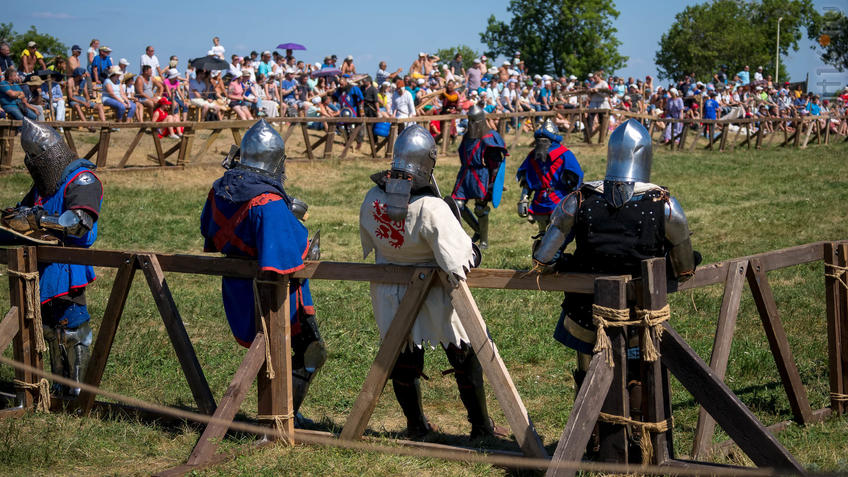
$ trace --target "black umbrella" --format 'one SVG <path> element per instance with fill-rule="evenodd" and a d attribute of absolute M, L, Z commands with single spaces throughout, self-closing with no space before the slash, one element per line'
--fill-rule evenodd
<path fill-rule="evenodd" d="M 209 71 L 229 69 L 229 63 L 226 61 L 214 56 L 209 55 L 204 57 L 194 59 L 190 61 L 190 64 L 198 70 L 205 70 Z"/>

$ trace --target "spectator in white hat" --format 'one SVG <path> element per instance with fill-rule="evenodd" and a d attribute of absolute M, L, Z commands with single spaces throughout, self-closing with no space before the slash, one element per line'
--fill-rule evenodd
<path fill-rule="evenodd" d="M 476 90 L 480 87 L 481 83 L 482 73 L 482 64 L 480 59 L 475 59 L 471 68 L 466 71 L 466 87 L 468 91 Z"/>
<path fill-rule="evenodd" d="M 343 61 L 340 69 L 342 74 L 355 75 L 356 73 L 356 68 L 354 64 L 354 59 L 352 55 L 348 55 Z"/>

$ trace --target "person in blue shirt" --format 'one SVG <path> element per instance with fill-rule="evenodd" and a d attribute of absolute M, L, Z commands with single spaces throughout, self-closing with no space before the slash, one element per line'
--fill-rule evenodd
<path fill-rule="evenodd" d="M 344 74 L 339 79 L 339 86 L 333 94 L 335 101 L 341 106 L 341 117 L 357 117 L 364 116 L 364 95 L 359 87 L 350 83 L 350 75 Z M 364 135 L 363 130 L 365 128 L 360 128 L 355 138 L 357 151 L 361 148 Z M 345 125 L 349 129 L 351 125 Z"/>
<path fill-rule="evenodd" d="M 0 105 L 7 115 L 16 120 L 20 120 L 26 117 L 32 120 L 37 120 L 37 109 L 29 104 L 27 100 L 26 95 L 19 84 L 20 80 L 19 74 L 14 66 L 9 66 L 6 71 L 5 76 L 6 80 L 0 81 Z"/>
<path fill-rule="evenodd" d="M 813 96 L 812 101 L 808 102 L 806 108 L 810 115 L 815 116 L 819 116 L 821 113 L 821 107 L 819 103 L 820 99 L 819 96 Z"/>
<path fill-rule="evenodd" d="M 92 78 L 95 83 L 103 83 L 108 77 L 109 69 L 113 66 L 111 57 L 108 55 L 112 50 L 107 46 L 101 46 L 99 49 L 99 55 L 92 60 L 91 67 L 91 72 Z"/>
<path fill-rule="evenodd" d="M 23 118 L 21 145 L 25 153 L 24 162 L 33 180 L 33 186 L 17 207 L 4 212 L 3 224 L 19 232 L 36 231 L 56 237 L 65 246 L 88 248 L 96 241 L 98 233 L 98 225 L 103 195 L 103 186 L 92 170 L 96 167 L 91 162 L 80 158 L 70 149 L 56 130 Z M 89 359 L 92 336 L 85 296 L 86 287 L 96 279 L 92 266 L 60 263 L 39 263 L 39 287 L 43 335 L 49 351 L 53 373 L 80 382 L 84 376 Z M 77 397 L 80 389 L 54 384 L 54 392 L 64 396 Z"/>
<path fill-rule="evenodd" d="M 704 119 L 710 119 L 714 120 L 717 119 L 717 113 L 720 107 L 719 103 L 715 100 L 716 94 L 715 90 L 708 93 L 709 98 L 704 104 Z"/>
<path fill-rule="evenodd" d="M 750 77 L 749 66 L 745 65 L 743 70 L 737 73 L 737 75 L 741 81 L 741 85 L 746 85 L 750 83 Z"/>
<path fill-rule="evenodd" d="M 299 202 L 289 196 L 284 189 L 285 171 L 284 140 L 264 119 L 254 124 L 245 134 L 240 145 L 238 162 L 228 164 L 229 170 L 213 184 L 204 206 L 200 221 L 200 230 L 205 239 L 204 252 L 221 252 L 229 257 L 251 258 L 257 260 L 260 278 L 272 280 L 281 275 L 288 275 L 303 269 L 305 259 L 319 259 L 317 250 L 308 240 L 306 228 L 294 214 Z M 304 420 L 298 413 L 312 379 L 326 359 L 326 351 L 318 329 L 308 280 L 291 279 L 289 283 L 291 324 L 293 405 L 297 425 L 302 425 Z M 222 277 L 222 296 L 226 316 L 236 341 L 247 348 L 262 330 L 256 317 L 255 285 L 252 279 Z"/>

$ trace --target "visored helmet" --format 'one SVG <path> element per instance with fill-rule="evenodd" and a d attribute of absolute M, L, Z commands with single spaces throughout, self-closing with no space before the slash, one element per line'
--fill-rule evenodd
<path fill-rule="evenodd" d="M 398 136 L 394 145 L 392 166 L 385 184 L 385 190 L 387 194 L 387 213 L 393 220 L 398 221 L 405 219 L 412 190 L 426 187 L 431 184 L 432 172 L 435 166 L 437 155 L 437 149 L 434 139 L 426 129 L 419 125 L 415 124 L 405 128 Z"/>
<path fill-rule="evenodd" d="M 641 123 L 634 119 L 629 119 L 617 127 L 610 136 L 608 146 L 607 167 L 604 182 L 604 193 L 608 202 L 616 207 L 619 207 L 632 198 L 635 182 L 650 182 L 650 175 L 652 160 L 652 142 L 649 132 Z"/>
<path fill-rule="evenodd" d="M 282 182 L 285 178 L 285 144 L 281 136 L 262 118 L 246 131 L 240 146 L 240 159 L 237 167 L 243 167 L 272 177 Z"/>
<path fill-rule="evenodd" d="M 467 115 L 468 119 L 467 134 L 469 138 L 476 139 L 482 138 L 488 130 L 485 110 L 475 103 L 468 111 Z"/>
<path fill-rule="evenodd" d="M 76 154 L 69 148 L 60 134 L 49 126 L 39 124 L 24 117 L 21 134 L 21 146 L 25 153 L 25 164 L 34 181 L 37 191 L 43 196 L 51 196 L 58 190 L 63 173 L 66 167 L 77 158 Z"/>

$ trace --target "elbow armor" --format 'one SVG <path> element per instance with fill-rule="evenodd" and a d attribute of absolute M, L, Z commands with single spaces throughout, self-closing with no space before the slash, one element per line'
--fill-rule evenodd
<path fill-rule="evenodd" d="M 533 256 L 535 261 L 545 265 L 551 265 L 558 257 L 562 248 L 566 243 L 566 239 L 573 227 L 575 219 L 579 206 L 579 199 L 577 193 L 572 193 L 567 196 L 557 207 L 551 217 L 551 223 L 541 241 Z"/>
<path fill-rule="evenodd" d="M 688 223 L 684 212 L 682 208 L 675 198 L 671 197 L 665 205 L 665 238 L 671 245 L 668 255 L 675 277 L 678 281 L 683 281 L 691 277 L 694 273 L 696 265 L 695 260 L 695 255 L 692 248 Z"/>
<path fill-rule="evenodd" d="M 91 230 L 95 221 L 92 216 L 80 209 L 72 209 L 64 212 L 60 215 L 44 215 L 39 218 L 39 226 L 44 229 L 58 232 L 62 234 L 79 238 L 83 236 Z"/>

